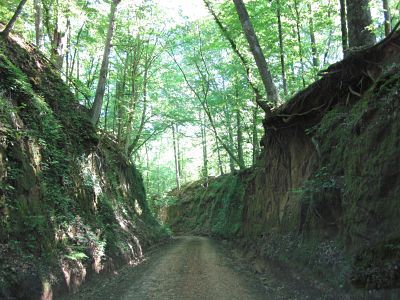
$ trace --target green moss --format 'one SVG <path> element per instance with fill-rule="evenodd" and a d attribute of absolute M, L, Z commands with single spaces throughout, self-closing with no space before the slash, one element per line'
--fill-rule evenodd
<path fill-rule="evenodd" d="M 398 286 L 400 279 L 394 276 L 391 267 L 398 263 L 398 252 L 388 251 L 386 245 L 398 244 L 398 216 L 400 212 L 400 164 L 400 140 L 400 106 L 398 102 L 398 92 L 400 88 L 400 77 L 397 71 L 385 74 L 366 95 L 352 106 L 337 106 L 327 113 L 315 129 L 314 137 L 319 153 L 319 168 L 313 175 L 297 192 L 299 192 L 305 219 L 301 229 L 305 238 L 301 248 L 293 249 L 292 254 L 282 252 L 285 260 L 300 261 L 304 264 L 319 269 L 324 268 L 323 264 L 313 264 L 300 258 L 315 254 L 315 249 L 325 242 L 327 235 L 345 252 L 345 259 L 338 266 L 339 273 L 334 268 L 327 266 L 325 273 L 333 274 L 329 280 L 337 280 L 337 274 L 342 274 L 344 269 L 349 274 L 352 267 L 355 284 L 363 287 L 380 288 L 385 282 L 392 286 Z M 351 253 L 358 253 L 358 257 L 353 264 Z"/>
<path fill-rule="evenodd" d="M 200 181 L 185 187 L 177 194 L 175 203 L 168 208 L 170 218 L 167 223 L 176 231 L 192 231 L 200 233 L 206 233 L 224 237 L 233 237 L 237 235 L 241 227 L 243 206 L 245 193 L 244 184 L 239 174 L 232 174 L 219 177 L 215 179 L 211 179 L 207 187 L 204 186 L 204 182 Z"/>

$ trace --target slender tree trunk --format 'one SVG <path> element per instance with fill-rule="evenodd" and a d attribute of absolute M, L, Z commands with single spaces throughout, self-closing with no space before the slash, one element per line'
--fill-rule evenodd
<path fill-rule="evenodd" d="M 73 55 L 71 55 L 71 57 L 70 72 L 68 73 L 72 74 L 74 73 L 75 63 L 79 64 L 78 52 L 78 48 L 77 46 L 79 45 L 82 32 L 83 32 L 84 27 L 86 23 L 84 23 L 81 27 L 79 31 L 78 32 L 76 40 L 74 44 L 74 48 Z M 78 58 L 78 62 L 77 60 Z"/>
<path fill-rule="evenodd" d="M 318 54 L 316 42 L 314 27 L 313 14 L 312 6 L 309 2 L 308 6 L 309 14 L 309 30 L 311 47 L 312 57 L 312 63 L 314 68 L 315 74 L 319 67 L 319 63 L 320 65 Z"/>
<path fill-rule="evenodd" d="M 284 94 L 286 96 L 288 95 L 287 82 L 286 74 L 285 61 L 284 47 L 283 38 L 283 33 L 281 17 L 281 11 L 280 0 L 277 0 L 277 14 L 279 41 L 280 56 L 281 70 L 282 79 Z"/>
<path fill-rule="evenodd" d="M 209 82 L 203 82 L 202 86 L 203 91 L 203 95 L 200 95 L 192 85 L 187 78 L 186 74 L 181 67 L 174 56 L 170 52 L 169 54 L 181 72 L 183 76 L 185 81 L 190 89 L 199 101 L 208 120 L 210 124 L 212 130 L 216 137 L 219 141 L 228 154 L 236 163 L 240 164 L 240 163 L 231 148 L 222 140 L 218 134 L 218 132 L 214 122 L 213 117 L 208 106 L 207 100 L 209 88 Z M 200 71 L 198 65 L 196 65 L 197 70 Z M 204 78 L 204 75 L 200 74 L 203 78 Z"/>
<path fill-rule="evenodd" d="M 243 134 L 241 122 L 241 115 L 239 110 L 237 110 L 236 113 L 237 132 L 237 139 L 238 155 L 239 165 L 241 169 L 245 168 L 245 165 L 243 151 Z"/>
<path fill-rule="evenodd" d="M 149 180 L 150 166 L 149 153 L 147 143 L 145 143 L 144 146 L 145 147 L 146 159 L 146 189 L 148 192 L 149 186 L 150 181 Z"/>
<path fill-rule="evenodd" d="M 174 155 L 175 169 L 176 185 L 178 190 L 180 190 L 180 171 L 178 154 L 177 145 L 176 133 L 175 124 L 172 124 L 173 143 Z"/>
<path fill-rule="evenodd" d="M 40 0 L 34 0 L 35 18 L 35 41 L 36 47 L 40 49 L 41 48 L 42 34 L 42 10 Z"/>
<path fill-rule="evenodd" d="M 76 68 L 76 76 L 77 82 L 80 82 L 80 68 L 79 55 L 79 51 L 77 51 L 76 55 L 77 59 Z M 78 90 L 76 87 L 75 93 L 76 97 L 78 94 Z"/>
<path fill-rule="evenodd" d="M 209 1 L 207 0 L 203 0 L 206 6 L 213 17 L 217 25 L 220 29 L 225 38 L 227 39 L 233 51 L 237 56 L 242 64 L 246 72 L 246 78 L 250 86 L 253 91 L 257 101 L 257 105 L 258 105 L 262 108 L 265 113 L 270 113 L 271 109 L 269 105 L 262 101 L 262 96 L 258 88 L 252 79 L 251 73 L 251 69 L 247 59 L 240 51 L 236 43 L 232 37 L 229 33 L 227 29 L 222 23 L 213 9 Z"/>
<path fill-rule="evenodd" d="M 127 53 L 123 70 L 122 80 L 121 82 L 117 82 L 116 87 L 116 93 L 114 109 L 116 110 L 117 118 L 116 116 L 117 130 L 117 141 L 121 146 L 123 137 L 122 138 L 123 130 L 123 111 L 125 104 L 124 97 L 126 86 L 127 71 L 129 59 L 129 53 Z M 120 78 L 120 75 L 116 77 Z"/>
<path fill-rule="evenodd" d="M 253 109 L 253 115 L 252 134 L 253 153 L 252 160 L 253 158 L 253 165 L 255 165 L 258 156 L 259 150 L 259 145 L 257 128 L 258 122 L 258 108 L 256 105 Z"/>
<path fill-rule="evenodd" d="M 375 37 L 374 33 L 367 28 L 372 22 L 371 14 L 369 7 L 369 0 L 347 0 L 347 14 L 348 30 L 349 48 L 357 47 L 368 46 L 375 44 Z"/>
<path fill-rule="evenodd" d="M 180 137 L 179 126 L 180 125 L 176 124 L 176 134 L 177 148 L 178 164 L 179 168 L 179 172 L 181 180 L 182 180 L 183 176 L 183 159 L 180 142 Z"/>
<path fill-rule="evenodd" d="M 66 22 L 66 28 L 61 29 L 60 26 L 59 22 L 57 19 L 56 25 L 54 29 L 53 34 L 51 41 L 51 59 L 55 66 L 60 70 L 62 70 L 64 59 L 67 41 L 68 37 L 68 33 L 70 29 L 70 22 L 68 19 Z"/>
<path fill-rule="evenodd" d="M 150 67 L 146 66 L 144 71 L 143 80 L 143 105 L 140 124 L 136 134 L 135 138 L 131 144 L 128 148 L 127 154 L 129 157 L 132 152 L 137 146 L 140 139 L 142 135 L 142 132 L 144 128 L 146 122 L 147 106 L 147 88 L 148 74 L 149 68 Z M 130 129 L 132 128 L 131 122 L 128 124 Z M 133 119 L 133 111 L 131 114 L 131 118 Z M 130 130 L 127 131 L 130 132 Z"/>
<path fill-rule="evenodd" d="M 302 83 L 304 88 L 306 86 L 305 81 L 304 75 L 305 71 L 304 64 L 303 52 L 301 36 L 300 31 L 300 21 L 301 23 L 299 9 L 298 4 L 298 0 L 295 0 L 294 3 L 295 7 L 296 19 L 296 29 L 299 51 L 300 61 L 301 73 Z"/>
<path fill-rule="evenodd" d="M 346 0 L 340 0 L 340 11 L 341 29 L 342 43 L 343 57 L 346 57 L 348 53 L 348 32 L 347 25 L 346 6 Z"/>
<path fill-rule="evenodd" d="M 22 11 L 24 6 L 27 1 L 28 0 L 21 0 L 13 16 L 5 28 L 1 33 L 4 38 L 8 38 L 9 35 L 15 23 Z"/>
<path fill-rule="evenodd" d="M 254 58 L 263 83 L 265 88 L 268 100 L 277 105 L 280 99 L 275 85 L 267 63 L 264 55 L 253 27 L 250 20 L 247 10 L 242 0 L 233 0 L 245 35 Z"/>
<path fill-rule="evenodd" d="M 66 50 L 65 57 L 66 63 L 65 70 L 66 82 L 68 85 L 70 78 L 70 74 L 69 70 L 70 66 L 71 63 L 72 65 L 70 52 L 71 48 L 71 30 L 68 30 L 66 44 Z M 72 70 L 71 73 L 72 75 Z"/>
<path fill-rule="evenodd" d="M 333 33 L 335 28 L 332 26 L 329 31 L 328 38 L 326 45 L 326 49 L 323 58 L 323 66 L 325 66 L 327 62 L 328 57 L 331 46 L 332 38 Z M 331 5 L 331 0 L 329 0 L 328 5 L 329 8 L 328 13 L 328 19 L 331 19 L 332 6 Z"/>
<path fill-rule="evenodd" d="M 109 84 L 107 84 L 107 99 L 105 111 L 104 124 L 104 129 L 107 133 L 108 121 L 109 111 L 110 97 L 111 99 L 110 95 L 110 91 Z"/>
<path fill-rule="evenodd" d="M 230 146 L 234 145 L 233 131 L 232 124 L 231 115 L 226 106 L 224 110 L 228 131 L 228 138 Z M 230 172 L 234 172 L 235 170 L 235 162 L 232 157 L 233 156 L 229 156 L 229 160 Z"/>
<path fill-rule="evenodd" d="M 102 63 L 100 70 L 99 79 L 96 91 L 95 97 L 91 111 L 91 121 L 94 126 L 98 126 L 97 125 L 99 121 L 102 108 L 103 99 L 105 91 L 105 85 L 108 73 L 109 57 L 111 49 L 111 43 L 114 31 L 115 20 L 117 7 L 121 0 L 114 0 L 111 4 L 109 19 L 109 24 L 103 56 Z"/>
<path fill-rule="evenodd" d="M 385 34 L 387 37 L 390 33 L 392 29 L 391 22 L 391 13 L 389 4 L 389 0 L 382 0 L 383 7 L 384 13 L 384 24 Z"/>
<path fill-rule="evenodd" d="M 219 142 L 217 138 L 215 137 L 216 148 L 217 150 L 218 165 L 220 173 L 220 175 L 223 175 L 224 174 L 223 165 L 221 157 L 221 153 L 219 145 Z"/>
<path fill-rule="evenodd" d="M 202 175 L 206 180 L 207 183 L 208 181 L 208 160 L 207 145 L 207 141 L 205 125 L 205 117 L 204 112 L 200 111 L 199 114 L 200 123 L 201 131 L 202 146 L 203 156 L 203 166 Z"/>

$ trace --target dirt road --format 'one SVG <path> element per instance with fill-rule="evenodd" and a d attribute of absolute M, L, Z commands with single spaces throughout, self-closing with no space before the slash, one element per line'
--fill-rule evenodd
<path fill-rule="evenodd" d="M 217 243 L 210 239 L 203 237 L 178 237 L 175 241 L 151 255 L 146 262 L 121 274 L 110 280 L 93 285 L 89 284 L 83 291 L 67 299 L 265 299 L 265 289 L 259 280 L 251 276 L 250 272 L 238 272 Z"/>
<path fill-rule="evenodd" d="M 94 300 L 121 299 L 134 299 L 143 300 L 148 299 L 163 300 L 188 299 L 214 300 L 249 299 L 288 300 L 321 300 L 378 299 L 399 299 L 390 297 L 384 297 L 367 292 L 356 297 L 348 295 L 336 289 L 287 268 L 274 267 L 273 265 L 267 265 L 262 268 L 244 258 L 240 255 L 236 255 L 236 249 L 231 249 L 228 243 L 219 242 L 205 237 L 187 236 L 174 238 L 173 241 L 151 252 L 144 262 L 134 267 L 125 267 L 118 271 L 118 274 L 98 277 L 87 284 L 79 293 L 61 298 L 65 300 L 87 299 Z M 260 267 L 263 271 L 257 271 Z"/>

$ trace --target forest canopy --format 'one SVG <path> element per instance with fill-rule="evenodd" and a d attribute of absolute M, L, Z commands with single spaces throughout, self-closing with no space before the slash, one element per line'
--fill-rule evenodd
<path fill-rule="evenodd" d="M 20 15 L 13 25 L 13 31 L 37 46 L 53 64 L 79 100 L 92 113 L 92 122 L 102 134 L 112 138 L 126 157 L 135 161 L 144 174 L 144 181 L 151 199 L 158 199 L 168 191 L 189 181 L 215 176 L 252 166 L 260 151 L 259 140 L 262 133 L 263 103 L 275 107 L 287 101 L 296 93 L 317 79 L 320 71 L 349 53 L 385 37 L 399 20 L 399 2 L 384 0 L 348 0 L 346 8 L 343 0 L 291 0 L 245 1 L 211 0 L 172 1 L 152 0 L 133 1 L 129 0 L 33 0 L 29 1 L 3 0 L 0 9 L 1 22 L 7 25 L 21 5 Z M 272 102 L 257 60 L 242 27 L 239 9 L 241 4 L 245 5 L 254 32 L 267 64 L 272 83 L 278 94 Z M 367 23 L 360 36 L 354 23 L 360 11 Z"/>

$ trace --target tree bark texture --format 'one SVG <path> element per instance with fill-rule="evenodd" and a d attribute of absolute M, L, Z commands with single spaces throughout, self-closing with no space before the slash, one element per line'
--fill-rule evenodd
<path fill-rule="evenodd" d="M 348 31 L 347 26 L 346 7 L 346 0 L 340 0 L 340 13 L 341 27 L 342 43 L 343 57 L 346 57 L 348 52 Z"/>
<path fill-rule="evenodd" d="M 179 158 L 178 153 L 177 138 L 177 134 L 175 126 L 175 124 L 172 124 L 173 143 L 174 155 L 175 168 L 176 186 L 179 191 L 181 186 L 180 183 L 180 175 Z"/>
<path fill-rule="evenodd" d="M 317 70 L 319 67 L 320 62 L 319 61 L 318 53 L 317 48 L 315 35 L 314 26 L 313 13 L 312 6 L 309 2 L 308 6 L 309 14 L 309 30 L 311 47 L 312 57 L 312 63 L 315 70 Z"/>
<path fill-rule="evenodd" d="M 36 47 L 40 48 L 41 47 L 42 35 L 42 10 L 40 0 L 34 0 L 35 18 L 35 41 Z"/>
<path fill-rule="evenodd" d="M 276 105 L 279 101 L 279 95 L 277 91 L 276 87 L 273 81 L 272 76 L 258 40 L 253 27 L 250 20 L 247 10 L 242 0 L 233 0 L 246 38 L 248 42 L 249 46 L 254 58 L 267 95 L 268 100 Z"/>
<path fill-rule="evenodd" d="M 0 33 L 2 34 L 4 38 L 8 38 L 9 35 L 15 23 L 22 11 L 24 6 L 27 1 L 28 0 L 21 0 L 13 16 L 6 26 L 4 30 Z"/>
<path fill-rule="evenodd" d="M 283 37 L 283 33 L 281 17 L 281 13 L 280 0 L 277 0 L 277 23 L 278 27 L 279 43 L 280 54 L 281 72 L 284 95 L 286 96 L 288 95 L 287 82 L 286 74 L 285 61 L 284 46 Z"/>
<path fill-rule="evenodd" d="M 245 167 L 244 157 L 243 150 L 243 134 L 241 122 L 241 117 L 240 110 L 237 110 L 236 113 L 237 133 L 237 139 L 238 155 L 239 165 L 241 169 L 244 169 Z"/>
<path fill-rule="evenodd" d="M 392 29 L 391 22 L 391 13 L 389 4 L 389 0 L 384 0 L 382 1 L 384 13 L 384 22 L 385 36 L 388 36 L 390 33 Z"/>
<path fill-rule="evenodd" d="M 295 0 L 294 3 L 295 12 L 296 16 L 296 32 L 299 50 L 301 73 L 302 82 L 304 89 L 306 85 L 304 75 L 305 71 L 303 54 L 303 50 L 301 37 L 300 30 L 300 21 L 301 23 L 300 17 L 300 13 L 298 4 L 298 0 Z"/>
<path fill-rule="evenodd" d="M 99 79 L 96 91 L 95 98 L 91 110 L 91 121 L 94 126 L 97 126 L 100 118 L 103 100 L 105 92 L 105 86 L 107 77 L 109 62 L 109 57 L 111 49 L 111 43 L 114 31 L 115 23 L 115 18 L 117 7 L 121 0 L 114 0 L 111 4 L 109 19 L 109 23 L 105 45 L 101 68 L 100 69 Z"/>
<path fill-rule="evenodd" d="M 375 44 L 375 35 L 367 27 L 371 25 L 372 21 L 369 5 L 369 0 L 347 0 L 347 13 L 348 35 L 349 47 L 352 48 L 356 47 L 369 46 Z"/>

